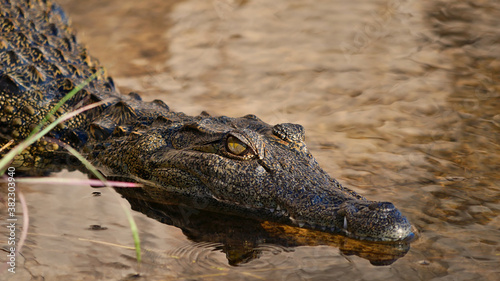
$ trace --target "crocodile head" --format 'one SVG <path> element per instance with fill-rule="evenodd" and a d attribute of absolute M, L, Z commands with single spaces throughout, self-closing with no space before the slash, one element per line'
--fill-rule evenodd
<path fill-rule="evenodd" d="M 241 118 L 213 117 L 203 114 L 187 121 L 177 122 L 163 119 L 164 126 L 155 121 L 154 128 L 136 134 L 136 141 L 118 141 L 125 145 L 123 153 L 109 151 L 103 154 L 108 162 L 105 166 L 111 166 L 119 161 L 120 174 L 126 173 L 133 174 L 167 190 L 182 193 L 190 196 L 212 198 L 222 203 L 251 211 L 261 211 L 277 218 L 286 218 L 288 222 L 299 226 L 340 233 L 360 239 L 387 241 L 402 240 L 411 234 L 409 221 L 390 203 L 369 201 L 348 188 L 345 188 L 323 170 L 308 150 L 304 142 L 304 130 L 302 126 L 288 123 L 270 126 L 251 114 Z M 112 154 L 119 154 L 121 161 L 113 160 Z M 133 158 L 123 155 L 135 155 Z"/>

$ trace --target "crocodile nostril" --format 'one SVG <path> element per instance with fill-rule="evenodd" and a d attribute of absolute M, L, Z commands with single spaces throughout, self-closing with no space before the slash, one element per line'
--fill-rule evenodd
<path fill-rule="evenodd" d="M 389 212 L 395 209 L 395 206 L 390 202 L 374 202 L 369 205 L 369 209 L 372 210 L 382 211 Z"/>

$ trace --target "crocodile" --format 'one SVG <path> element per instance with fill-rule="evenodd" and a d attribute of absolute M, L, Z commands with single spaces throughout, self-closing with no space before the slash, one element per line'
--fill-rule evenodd
<path fill-rule="evenodd" d="M 345 235 L 356 239 L 379 241 L 400 241 L 412 236 L 411 225 L 405 216 L 390 202 L 371 201 L 342 185 L 324 171 L 306 147 L 304 129 L 302 125 L 287 123 L 269 125 L 254 115 L 240 117 L 212 116 L 204 111 L 196 117 L 173 111 L 161 100 L 143 101 L 138 93 L 121 94 L 98 61 L 90 55 L 84 46 L 80 45 L 65 13 L 58 4 L 50 0 L 0 0 L 0 15 L 0 134 L 1 156 L 27 137 L 61 99 L 90 77 L 95 78 L 48 118 L 49 123 L 69 112 L 100 101 L 99 105 L 58 125 L 43 138 L 26 149 L 14 159 L 11 165 L 21 170 L 47 167 L 53 159 L 67 154 L 64 148 L 68 145 L 78 150 L 107 177 L 123 177 L 145 184 L 144 190 L 155 200 L 160 201 L 176 196 L 194 198 L 193 205 L 202 208 L 209 205 L 218 211 L 244 215 L 249 214 L 268 220 Z"/>

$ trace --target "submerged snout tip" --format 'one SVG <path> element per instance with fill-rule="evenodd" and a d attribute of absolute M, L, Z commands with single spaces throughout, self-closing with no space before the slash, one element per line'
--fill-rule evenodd
<path fill-rule="evenodd" d="M 398 226 L 394 228 L 390 236 L 392 236 L 392 238 L 397 240 L 404 239 L 411 235 L 412 235 L 411 227 L 412 229 L 412 227 L 408 220 L 404 217 L 401 223 L 397 225 Z"/>
<path fill-rule="evenodd" d="M 362 240 L 381 241 L 396 241 L 405 240 L 408 236 L 412 235 L 411 225 L 407 218 L 397 209 L 393 203 L 389 202 L 379 202 L 373 201 L 369 202 L 355 201 L 348 204 L 344 204 L 338 214 L 342 216 L 342 220 L 338 220 L 337 224 L 340 229 L 349 236 L 355 237 Z"/>

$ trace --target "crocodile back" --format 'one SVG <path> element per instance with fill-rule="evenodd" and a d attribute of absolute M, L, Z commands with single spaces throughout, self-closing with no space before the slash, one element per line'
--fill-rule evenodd
<path fill-rule="evenodd" d="M 4 144 L 11 139 L 18 140 L 25 139 L 36 125 L 41 121 L 59 100 L 89 77 L 99 71 L 99 75 L 88 85 L 72 98 L 53 115 L 52 120 L 69 111 L 101 99 L 120 96 L 115 89 L 112 81 L 106 77 L 97 60 L 90 57 L 85 48 L 78 44 L 75 35 L 69 26 L 67 17 L 59 6 L 51 1 L 29 1 L 1 0 L 0 5 L 0 111 L 0 144 Z M 74 118 L 52 131 L 50 136 L 60 139 L 75 128 L 83 128 L 88 121 L 88 116 L 82 115 Z"/>

